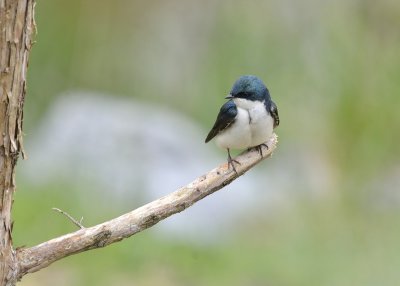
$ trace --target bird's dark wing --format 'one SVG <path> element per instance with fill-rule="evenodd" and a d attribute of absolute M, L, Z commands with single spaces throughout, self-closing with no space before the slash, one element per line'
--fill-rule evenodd
<path fill-rule="evenodd" d="M 235 104 L 231 99 L 230 101 L 226 102 L 221 108 L 213 127 L 205 140 L 205 143 L 209 142 L 212 138 L 214 138 L 217 134 L 225 129 L 232 124 L 235 120 L 237 113 L 237 108 Z"/>
<path fill-rule="evenodd" d="M 274 120 L 274 124 L 273 126 L 275 129 L 278 125 L 279 126 L 280 121 L 277 107 L 275 103 L 271 100 L 271 105 L 270 103 L 269 109 L 270 113 Z"/>

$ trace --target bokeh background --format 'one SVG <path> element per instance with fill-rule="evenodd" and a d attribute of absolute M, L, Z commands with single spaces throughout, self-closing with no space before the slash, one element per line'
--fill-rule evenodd
<path fill-rule="evenodd" d="M 194 208 L 129 239 L 103 249 L 87 252 L 62 260 L 39 272 L 25 277 L 20 285 L 364 285 L 400 285 L 400 161 L 399 157 L 400 121 L 400 2 L 395 0 L 371 1 L 315 0 L 225 1 L 137 1 L 53 0 L 37 2 L 36 11 L 38 34 L 30 59 L 28 90 L 25 107 L 25 147 L 29 160 L 19 162 L 14 210 L 14 244 L 30 246 L 77 229 L 67 220 L 50 209 L 58 207 L 83 220 L 84 225 L 90 226 L 124 213 L 184 185 L 225 160 L 225 152 L 202 142 L 233 82 L 242 74 L 256 74 L 265 81 L 280 111 L 281 125 L 276 131 L 280 141 L 274 156 L 264 162 L 220 192 L 200 202 Z"/>

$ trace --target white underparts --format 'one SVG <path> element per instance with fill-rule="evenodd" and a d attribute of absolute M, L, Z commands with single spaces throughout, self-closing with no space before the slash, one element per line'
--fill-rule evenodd
<path fill-rule="evenodd" d="M 216 137 L 216 144 L 221 148 L 228 149 L 245 149 L 259 145 L 267 141 L 272 136 L 273 130 L 273 117 L 266 111 L 264 103 L 260 101 L 251 101 L 244 99 L 236 98 L 234 101 L 237 107 L 238 112 L 234 122 L 227 128 L 219 133 Z"/>

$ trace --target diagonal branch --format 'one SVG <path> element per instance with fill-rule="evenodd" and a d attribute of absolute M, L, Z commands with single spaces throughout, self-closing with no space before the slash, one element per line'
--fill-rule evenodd
<path fill-rule="evenodd" d="M 77 231 L 48 241 L 33 247 L 17 249 L 17 258 L 19 269 L 18 278 L 22 278 L 25 274 L 35 272 L 49 265 L 54 262 L 67 256 L 92 249 L 103 247 L 110 244 L 131 236 L 152 226 L 164 219 L 189 207 L 198 201 L 229 184 L 238 177 L 232 170 L 228 169 L 227 162 L 214 169 L 185 186 L 176 191 L 121 216 L 95 226 L 81 229 Z M 236 166 L 236 170 L 240 176 L 262 160 L 270 156 L 276 147 L 277 141 L 277 137 L 275 133 L 267 143 L 268 147 L 262 146 L 263 158 L 257 150 L 247 151 L 234 158 L 242 164 Z"/>

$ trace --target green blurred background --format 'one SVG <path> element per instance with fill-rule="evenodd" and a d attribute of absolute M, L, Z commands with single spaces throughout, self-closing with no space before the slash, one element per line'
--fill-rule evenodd
<path fill-rule="evenodd" d="M 77 89 L 98 91 L 166 106 L 191 118 L 207 130 L 212 124 L 225 95 L 236 78 L 243 74 L 256 74 L 266 82 L 280 111 L 281 125 L 277 131 L 280 142 L 273 158 L 256 167 L 268 171 L 270 165 L 281 164 L 280 174 L 285 174 L 285 167 L 296 163 L 300 157 L 310 158 L 308 168 L 315 171 L 315 180 L 321 180 L 321 190 L 312 192 L 295 178 L 284 177 L 290 190 L 285 202 L 264 213 L 259 211 L 242 218 L 236 229 L 223 242 L 200 245 L 160 237 L 150 230 L 104 249 L 84 253 L 63 260 L 37 273 L 24 278 L 20 285 L 339 285 L 400 285 L 400 162 L 399 158 L 400 120 L 400 2 L 395 0 L 371 1 L 311 1 L 278 0 L 264 1 L 137 1 L 53 0 L 37 2 L 36 11 L 38 34 L 30 59 L 28 90 L 25 107 L 25 140 L 27 144 L 44 115 L 61 92 Z M 45 189 L 35 190 L 19 176 L 14 206 L 14 245 L 32 245 L 74 230 L 66 220 L 50 212 L 51 207 L 62 205 L 73 214 L 84 214 L 87 225 L 96 224 L 128 210 L 95 206 L 105 211 L 90 212 L 92 206 L 76 203 L 80 194 L 71 192 L 67 185 L 52 184 Z M 320 163 L 325 167 L 327 175 L 320 178 Z"/>

